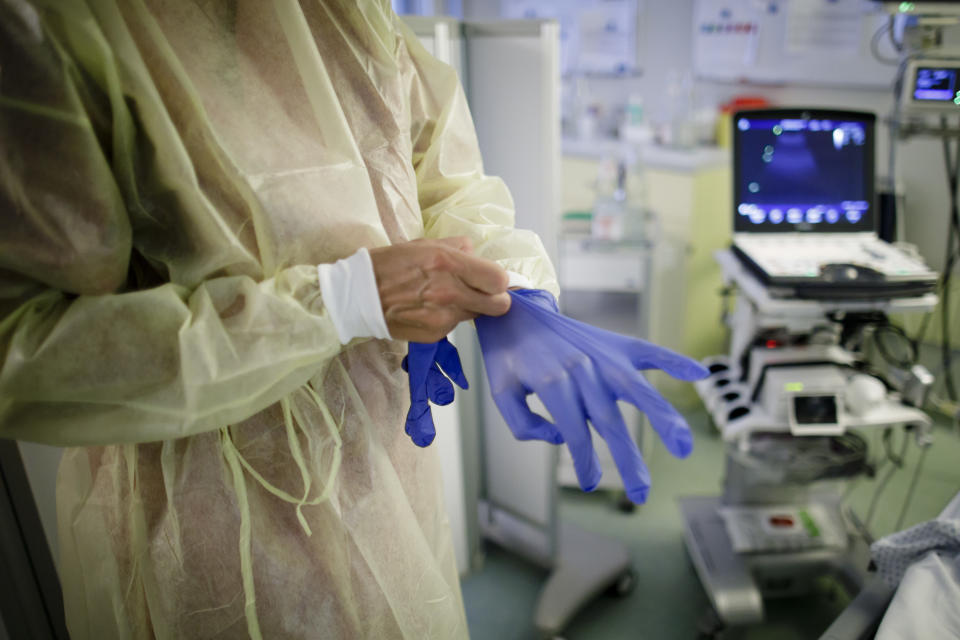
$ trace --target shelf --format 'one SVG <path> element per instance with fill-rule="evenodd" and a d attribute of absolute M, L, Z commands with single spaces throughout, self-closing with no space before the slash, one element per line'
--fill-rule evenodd
<path fill-rule="evenodd" d="M 731 150 L 714 146 L 699 146 L 687 149 L 681 148 L 672 148 L 650 143 L 640 145 L 619 139 L 597 138 L 588 139 L 564 138 L 562 142 L 562 151 L 564 155 L 599 159 L 606 156 L 623 154 L 631 150 L 638 150 L 643 167 L 688 172 L 729 165 Z"/>

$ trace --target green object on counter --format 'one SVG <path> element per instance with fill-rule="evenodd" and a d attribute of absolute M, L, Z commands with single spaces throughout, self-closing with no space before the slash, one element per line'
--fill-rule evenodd
<path fill-rule="evenodd" d="M 809 513 L 805 510 L 801 510 L 798 515 L 804 527 L 811 538 L 819 538 L 821 534 L 817 525 Z"/>

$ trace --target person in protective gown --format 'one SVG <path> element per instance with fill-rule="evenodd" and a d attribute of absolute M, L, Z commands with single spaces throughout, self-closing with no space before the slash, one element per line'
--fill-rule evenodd
<path fill-rule="evenodd" d="M 57 478 L 62 577 L 68 626 L 73 640 L 121 638 L 369 638 L 452 639 L 468 637 L 435 449 L 414 447 L 402 429 L 409 401 L 402 340 L 354 339 L 343 345 L 324 304 L 317 268 L 367 249 L 403 246 L 421 238 L 469 237 L 474 256 L 495 262 L 536 288 L 558 293 L 554 272 L 536 235 L 513 228 L 512 201 L 502 181 L 484 175 L 468 107 L 454 71 L 429 55 L 383 0 L 222 1 L 0 0 L 0 436 L 68 447 Z"/>

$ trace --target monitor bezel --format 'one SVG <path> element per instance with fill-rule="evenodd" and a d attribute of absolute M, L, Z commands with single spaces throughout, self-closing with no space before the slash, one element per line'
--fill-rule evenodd
<path fill-rule="evenodd" d="M 842 399 L 838 393 L 801 392 L 788 394 L 786 398 L 788 415 L 788 424 L 791 434 L 798 436 L 842 435 L 846 429 L 846 416 Z M 833 399 L 836 413 L 834 422 L 814 423 L 798 422 L 796 412 L 796 399 L 801 398 L 809 398 L 811 397 L 824 398 L 828 397 Z"/>
<path fill-rule="evenodd" d="M 920 68 L 953 70 L 958 72 L 958 81 L 960 81 L 960 63 L 953 59 L 946 59 L 931 57 L 920 57 L 909 62 L 904 75 L 905 80 L 902 84 L 901 103 L 905 111 L 923 114 L 953 114 L 960 113 L 960 107 L 952 100 L 919 100 L 915 98 L 916 87 Z M 960 82 L 958 82 L 957 88 L 960 89 Z"/>
<path fill-rule="evenodd" d="M 818 108 L 777 108 L 773 109 L 746 109 L 733 112 L 731 121 L 733 146 L 732 153 L 733 199 L 731 212 L 734 232 L 790 233 L 800 231 L 824 233 L 876 232 L 878 218 L 875 180 L 876 115 L 872 112 Z M 742 170 L 739 160 L 743 151 L 741 134 L 737 124 L 741 116 L 756 119 L 824 119 L 863 122 L 865 131 L 865 144 L 864 183 L 866 187 L 865 200 L 870 204 L 867 213 L 861 221 L 855 224 L 837 225 L 813 225 L 803 222 L 794 224 L 786 221 L 777 225 L 765 224 L 761 226 L 752 223 L 743 216 L 737 214 L 737 209 L 744 194 L 741 182 Z"/>

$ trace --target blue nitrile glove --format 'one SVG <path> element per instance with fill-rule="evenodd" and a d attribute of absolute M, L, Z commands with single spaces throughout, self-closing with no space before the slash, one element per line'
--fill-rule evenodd
<path fill-rule="evenodd" d="M 411 405 L 407 415 L 405 430 L 417 446 L 426 447 L 434 440 L 436 434 L 430 406 L 430 400 L 439 405 L 449 405 L 454 399 L 454 389 L 450 379 L 463 389 L 468 389 L 468 384 L 464 374 L 457 350 L 445 337 L 440 342 L 430 343 L 408 342 L 408 354 L 402 361 L 403 370 L 408 372 L 410 391 Z"/>
<path fill-rule="evenodd" d="M 598 458 L 592 446 L 587 420 L 607 443 L 631 502 L 644 503 L 650 487 L 650 474 L 616 404 L 618 399 L 628 401 L 644 412 L 669 451 L 677 457 L 686 457 L 692 451 L 692 435 L 683 417 L 644 379 L 637 369 L 661 369 L 676 378 L 690 381 L 704 378 L 710 373 L 696 361 L 648 342 L 602 330 L 559 314 L 553 295 L 543 290 L 511 290 L 511 307 L 507 314 L 497 317 L 480 316 L 475 320 L 492 396 L 510 429 L 519 440 L 537 439 L 568 446 L 581 487 L 587 491 L 595 489 L 602 475 Z M 556 423 L 552 423 L 528 409 L 526 395 L 536 392 Z"/>

